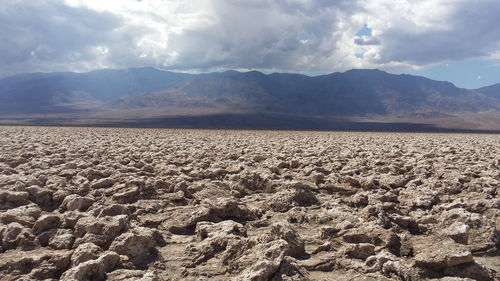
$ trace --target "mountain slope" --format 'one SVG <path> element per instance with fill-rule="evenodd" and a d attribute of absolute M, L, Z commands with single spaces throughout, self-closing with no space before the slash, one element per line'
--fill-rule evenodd
<path fill-rule="evenodd" d="M 490 97 L 500 99 L 500 83 L 493 85 L 476 89 L 476 91 L 484 94 Z"/>
<path fill-rule="evenodd" d="M 165 89 L 176 83 L 189 79 L 192 75 L 157 70 L 153 68 L 134 68 L 123 70 L 102 70 L 85 73 L 39 73 L 19 75 L 0 80 L 0 112 L 5 113 L 54 113 L 71 112 L 83 110 L 95 110 L 104 104 L 126 96 L 131 96 Z"/>
<path fill-rule="evenodd" d="M 244 73 L 229 72 L 201 75 L 174 86 L 164 91 L 124 98 L 116 103 L 115 107 L 123 109 L 134 108 L 165 108 L 165 113 L 174 108 L 206 108 L 219 109 L 224 108 L 239 112 L 270 112 L 287 114 L 353 116 L 371 114 L 401 114 L 405 115 L 426 112 L 457 113 L 500 109 L 500 101 L 479 92 L 458 88 L 448 82 L 434 81 L 426 78 L 408 75 L 395 75 L 377 70 L 352 70 L 347 72 L 314 77 L 295 74 L 277 74 L 265 75 L 256 71 Z"/>

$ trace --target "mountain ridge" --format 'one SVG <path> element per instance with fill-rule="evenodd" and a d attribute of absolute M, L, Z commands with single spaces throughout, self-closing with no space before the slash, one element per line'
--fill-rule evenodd
<path fill-rule="evenodd" d="M 493 85 L 482 87 L 475 90 L 482 93 L 483 93 L 491 97 L 497 98 L 500 99 L 500 83 L 498 83 Z"/>
<path fill-rule="evenodd" d="M 500 108 L 498 100 L 487 96 L 479 92 L 455 87 L 452 83 L 432 80 L 419 76 L 389 74 L 378 70 L 352 70 L 345 72 L 313 77 L 293 75 L 293 79 L 285 79 L 294 74 L 271 74 L 267 75 L 259 72 L 229 73 L 212 73 L 206 76 L 199 76 L 176 85 L 163 91 L 123 99 L 118 106 L 123 109 L 136 105 L 144 98 L 149 101 L 146 106 L 158 108 L 164 106 L 186 106 L 190 104 L 176 104 L 176 101 L 190 101 L 194 103 L 207 105 L 217 103 L 227 105 L 237 109 L 243 105 L 252 108 L 257 108 L 261 111 L 269 111 L 281 113 L 290 113 L 291 109 L 295 112 L 299 109 L 301 114 L 330 114 L 353 115 L 374 113 L 379 114 L 411 113 L 425 110 L 450 112 L 492 110 Z"/>
<path fill-rule="evenodd" d="M 192 74 L 171 72 L 148 67 L 117 70 L 99 70 L 86 73 L 74 73 L 68 72 L 23 74 L 0 79 L 0 121 L 7 120 L 9 116 L 29 116 L 35 118 L 41 114 L 52 116 L 72 115 L 71 119 L 114 119 L 117 123 L 122 119 L 146 119 L 150 117 L 180 116 L 194 116 L 208 114 L 241 114 L 245 116 L 255 114 L 323 118 L 374 118 L 379 121 L 401 119 L 424 123 L 467 117 L 481 115 L 475 126 L 481 127 L 487 123 L 495 124 L 500 110 L 500 83 L 477 89 L 464 89 L 446 81 L 436 81 L 425 77 L 406 74 L 392 74 L 376 69 L 358 69 L 315 76 L 293 73 L 273 73 L 267 74 L 257 71 L 241 72 L 233 71 Z"/>

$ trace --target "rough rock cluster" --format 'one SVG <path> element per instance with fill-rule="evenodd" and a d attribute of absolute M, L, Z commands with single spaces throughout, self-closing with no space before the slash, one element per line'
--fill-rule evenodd
<path fill-rule="evenodd" d="M 435 280 L 448 281 L 471 280 L 487 281 L 500 279 L 500 135 L 253 131 L 183 130 L 89 128 L 0 127 L 0 280 L 291 280 Z"/>

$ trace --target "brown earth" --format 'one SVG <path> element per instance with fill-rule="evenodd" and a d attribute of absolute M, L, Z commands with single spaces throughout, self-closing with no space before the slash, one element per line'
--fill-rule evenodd
<path fill-rule="evenodd" d="M 500 135 L 257 131 L 243 131 L 28 127 L 0 127 L 0 280 L 358 280 L 499 280 L 500 212 Z"/>

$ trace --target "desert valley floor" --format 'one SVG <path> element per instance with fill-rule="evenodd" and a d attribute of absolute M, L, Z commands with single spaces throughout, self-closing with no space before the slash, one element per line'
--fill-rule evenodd
<path fill-rule="evenodd" d="M 500 280 L 500 135 L 266 131 L 27 127 L 0 127 L 0 280 L 366 280 Z"/>

